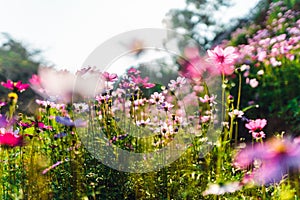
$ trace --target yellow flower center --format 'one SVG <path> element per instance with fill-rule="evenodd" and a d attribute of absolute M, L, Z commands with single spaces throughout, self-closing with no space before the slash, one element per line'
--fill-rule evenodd
<path fill-rule="evenodd" d="M 18 98 L 18 95 L 16 93 L 12 92 L 8 94 L 8 98 L 15 100 L 19 99 Z"/>

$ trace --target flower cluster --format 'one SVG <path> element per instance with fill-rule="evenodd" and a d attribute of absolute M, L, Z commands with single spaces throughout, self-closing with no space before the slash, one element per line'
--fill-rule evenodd
<path fill-rule="evenodd" d="M 248 123 L 246 123 L 245 127 L 250 130 L 248 131 L 252 134 L 253 138 L 258 139 L 265 138 L 265 134 L 262 130 L 267 124 L 267 120 L 265 119 L 258 119 L 254 120 L 250 120 Z"/>

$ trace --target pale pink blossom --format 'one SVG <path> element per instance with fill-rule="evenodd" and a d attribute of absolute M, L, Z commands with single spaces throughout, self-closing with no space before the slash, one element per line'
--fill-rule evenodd
<path fill-rule="evenodd" d="M 267 56 L 267 55 L 266 51 L 262 51 L 257 53 L 259 54 L 256 56 L 258 56 L 257 59 L 257 60 L 263 62 L 261 61 L 265 61 L 264 60 Z"/>
<path fill-rule="evenodd" d="M 282 64 L 279 60 L 278 62 L 274 57 L 271 57 L 270 60 L 272 66 L 277 67 L 275 66 L 280 66 Z"/>
<path fill-rule="evenodd" d="M 205 93 L 204 97 L 199 97 L 200 102 L 205 103 L 213 103 L 215 101 L 216 97 L 215 95 L 209 96 L 206 94 Z"/>
<path fill-rule="evenodd" d="M 253 88 L 257 87 L 259 84 L 259 83 L 256 78 L 251 79 L 249 81 L 249 85 Z"/>
<path fill-rule="evenodd" d="M 163 102 L 165 103 L 162 103 L 162 107 L 163 107 L 165 111 L 168 111 L 170 110 L 175 106 L 167 102 Z"/>
<path fill-rule="evenodd" d="M 244 112 L 236 109 L 232 110 L 234 111 L 228 113 L 231 118 L 236 117 L 241 118 L 244 114 Z"/>
<path fill-rule="evenodd" d="M 136 125 L 138 126 L 145 127 L 145 126 L 150 124 L 150 120 L 148 117 L 147 120 L 142 120 L 144 119 L 136 121 Z"/>
<path fill-rule="evenodd" d="M 265 138 L 265 133 L 262 131 L 258 131 L 260 132 L 252 132 L 252 137 L 255 139 L 260 139 Z"/>
<path fill-rule="evenodd" d="M 201 123 L 205 123 L 209 121 L 210 121 L 211 117 L 212 116 L 205 115 L 204 116 L 200 116 L 200 121 Z"/>
<path fill-rule="evenodd" d="M 245 64 L 243 64 L 240 68 L 241 71 L 246 71 L 247 69 L 247 72 L 250 68 L 250 66 Z"/>
<path fill-rule="evenodd" d="M 232 193 L 237 191 L 241 189 L 242 189 L 242 184 L 240 182 L 234 181 L 236 182 L 230 182 L 223 184 L 225 183 L 219 184 L 210 184 L 206 190 L 202 193 L 203 196 L 210 195 L 222 195 L 226 193 Z"/>
<path fill-rule="evenodd" d="M 151 99 L 150 97 L 149 102 L 152 104 L 160 104 L 164 102 L 165 98 L 166 97 L 162 95 L 162 93 L 155 92 L 151 95 Z"/>

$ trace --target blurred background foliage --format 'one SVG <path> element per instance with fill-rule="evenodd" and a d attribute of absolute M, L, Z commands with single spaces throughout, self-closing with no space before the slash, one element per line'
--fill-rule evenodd
<path fill-rule="evenodd" d="M 2 33 L 3 42 L 1 43 L 0 50 L 0 82 L 5 82 L 9 80 L 16 82 L 20 80 L 24 83 L 28 83 L 28 81 L 32 75 L 37 73 L 38 68 L 42 62 L 40 56 L 42 51 L 38 50 L 32 49 L 24 44 L 23 42 L 15 40 L 13 37 L 6 33 Z M 20 110 L 21 111 L 28 113 L 28 108 L 35 96 L 35 94 L 30 88 L 26 93 L 22 93 L 19 98 Z M 0 97 L 5 98 L 4 94 L 7 94 L 7 89 L 3 87 L 0 87 Z"/>

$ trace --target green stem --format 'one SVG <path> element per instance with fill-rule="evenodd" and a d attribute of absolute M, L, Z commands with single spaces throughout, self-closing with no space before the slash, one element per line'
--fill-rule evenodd
<path fill-rule="evenodd" d="M 239 73 L 239 80 L 238 91 L 237 104 L 236 109 L 239 110 L 241 98 L 241 92 L 242 84 L 241 86 L 242 80 L 241 73 Z M 235 128 L 235 139 L 234 137 L 235 146 L 237 146 L 238 140 L 238 124 L 236 121 Z"/>

